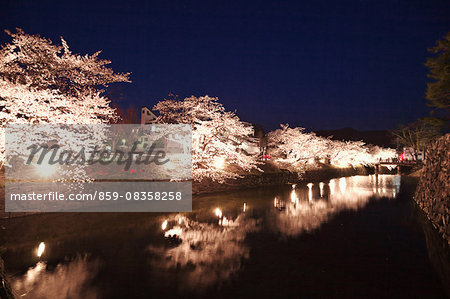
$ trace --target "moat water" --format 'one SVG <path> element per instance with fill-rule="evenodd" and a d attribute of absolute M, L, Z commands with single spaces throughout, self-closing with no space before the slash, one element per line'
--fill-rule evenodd
<path fill-rule="evenodd" d="M 113 213 L 104 214 L 74 213 L 45 214 L 1 220 L 0 242 L 11 285 L 17 298 L 125 298 L 202 297 L 372 297 L 445 298 L 449 279 L 449 251 L 447 243 L 440 239 L 412 200 L 416 182 L 413 178 L 396 175 L 369 175 L 338 178 L 322 182 L 259 188 L 242 191 L 194 197 L 193 212 L 177 214 Z M 40 258 L 35 254 L 41 241 L 46 245 Z"/>

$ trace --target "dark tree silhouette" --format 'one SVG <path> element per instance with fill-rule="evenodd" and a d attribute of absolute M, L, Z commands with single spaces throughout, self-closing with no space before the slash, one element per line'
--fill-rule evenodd
<path fill-rule="evenodd" d="M 430 107 L 434 108 L 430 116 L 424 119 L 429 123 L 433 124 L 447 131 L 449 129 L 450 111 L 450 31 L 442 39 L 437 41 L 435 46 L 428 51 L 438 55 L 436 56 L 428 58 L 425 64 L 429 69 L 428 77 L 434 79 L 434 81 L 427 83 L 427 88 L 425 98 L 427 99 L 427 103 Z"/>

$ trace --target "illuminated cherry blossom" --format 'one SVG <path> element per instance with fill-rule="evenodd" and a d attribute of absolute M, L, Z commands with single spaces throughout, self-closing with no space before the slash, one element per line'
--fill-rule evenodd
<path fill-rule="evenodd" d="M 221 182 L 227 179 L 240 177 L 240 173 L 247 172 L 253 169 L 258 169 L 257 157 L 240 150 L 240 145 L 247 140 L 249 140 L 253 134 L 253 127 L 243 122 L 232 112 L 227 112 L 223 106 L 219 103 L 217 98 L 213 98 L 208 96 L 200 97 L 196 97 L 192 96 L 183 100 L 164 100 L 155 105 L 153 109 L 160 112 L 158 122 L 169 123 L 183 123 L 192 125 L 192 172 L 193 178 L 198 181 L 203 179 L 208 178 Z"/>
<path fill-rule="evenodd" d="M 377 163 L 380 159 L 384 160 L 395 157 L 395 150 L 366 145 L 363 141 L 339 141 L 317 136 L 313 133 L 306 133 L 304 128 L 291 128 L 287 125 L 281 125 L 281 128 L 268 133 L 268 145 L 275 160 L 281 166 L 301 173 L 307 168 L 308 164 L 314 163 L 318 159 L 323 161 L 328 159 L 331 164 L 340 167 L 344 167 L 362 165 L 371 165 Z"/>
<path fill-rule="evenodd" d="M 116 120 L 117 116 L 114 109 L 110 107 L 110 101 L 103 94 L 104 89 L 109 83 L 122 82 L 129 82 L 129 74 L 117 74 L 106 65 L 111 61 L 98 59 L 100 52 L 89 55 L 72 54 L 65 40 L 61 38 L 61 45 L 54 44 L 48 39 L 35 35 L 26 34 L 21 29 L 17 29 L 17 33 L 7 32 L 12 38 L 12 42 L 4 45 L 0 50 L 0 166 L 5 162 L 4 128 L 6 124 L 101 124 Z"/>

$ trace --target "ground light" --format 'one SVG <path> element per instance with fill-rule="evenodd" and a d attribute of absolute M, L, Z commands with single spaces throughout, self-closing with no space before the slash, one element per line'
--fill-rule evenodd
<path fill-rule="evenodd" d="M 43 242 L 41 242 L 38 247 L 37 254 L 38 257 L 40 258 L 44 252 L 45 250 L 45 243 Z"/>
<path fill-rule="evenodd" d="M 57 165 L 55 164 L 53 165 L 49 164 L 48 158 L 47 160 L 43 161 L 39 164 L 35 164 L 35 170 L 39 176 L 44 177 L 48 177 L 52 175 L 56 172 L 57 168 Z"/>

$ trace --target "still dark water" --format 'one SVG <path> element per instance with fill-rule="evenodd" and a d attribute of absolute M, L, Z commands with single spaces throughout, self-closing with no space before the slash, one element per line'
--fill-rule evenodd
<path fill-rule="evenodd" d="M 135 213 L 85 214 L 75 213 L 38 215 L 2 221 L 0 241 L 4 244 L 3 253 L 11 284 L 18 298 L 138 298 L 189 297 L 358 297 L 445 298 L 449 279 L 449 252 L 447 244 L 439 238 L 412 200 L 416 182 L 407 177 L 390 175 L 342 177 L 320 183 L 291 186 L 270 187 L 194 198 L 194 212 L 179 214 L 147 214 Z M 40 260 L 35 253 L 40 242 L 45 242 L 45 250 Z"/>

